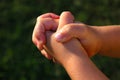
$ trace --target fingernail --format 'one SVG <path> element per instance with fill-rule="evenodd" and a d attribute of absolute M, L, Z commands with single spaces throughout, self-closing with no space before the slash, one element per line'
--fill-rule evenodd
<path fill-rule="evenodd" d="M 63 38 L 61 34 L 60 33 L 56 33 L 55 37 L 57 41 L 60 41 L 58 42 L 62 41 L 62 37 Z"/>

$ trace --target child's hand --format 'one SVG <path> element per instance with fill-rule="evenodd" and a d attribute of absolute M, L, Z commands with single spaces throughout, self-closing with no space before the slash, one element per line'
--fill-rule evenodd
<path fill-rule="evenodd" d="M 47 13 L 45 14 L 44 14 L 38 17 L 37 20 L 33 33 L 32 38 L 33 43 L 36 45 L 39 50 L 41 50 L 41 52 L 46 58 L 51 59 L 51 56 L 44 51 L 43 46 L 44 44 L 45 46 L 46 40 L 46 35 L 45 37 L 46 31 L 55 31 L 57 29 L 58 25 L 59 16 L 53 13 Z"/>
<path fill-rule="evenodd" d="M 62 27 L 56 34 L 56 36 L 55 36 L 57 41 L 62 42 L 66 42 L 71 39 L 74 38 L 78 38 L 80 42 L 87 52 L 88 56 L 90 57 L 94 55 L 98 52 L 99 52 L 99 51 L 101 47 L 101 39 L 99 34 L 98 27 L 93 27 L 86 25 L 82 23 L 70 23 L 72 24 L 68 24 Z"/>
<path fill-rule="evenodd" d="M 89 26 L 84 24 L 78 23 L 72 23 L 74 22 L 65 25 L 65 26 L 63 25 L 61 29 L 57 27 L 60 26 L 60 23 L 63 24 L 65 23 L 61 20 L 62 22 L 63 23 L 59 22 L 59 16 L 52 13 L 47 13 L 45 14 L 44 14 L 40 16 L 37 18 L 37 22 L 35 28 L 33 32 L 33 36 L 32 39 L 34 43 L 46 58 L 50 59 L 52 57 L 43 50 L 43 45 L 47 44 L 46 43 L 46 39 L 45 35 L 46 31 L 56 31 L 57 28 L 57 33 L 61 33 L 62 34 L 62 38 L 59 37 L 61 36 L 55 36 L 59 39 L 56 40 L 60 42 L 65 42 L 71 39 L 72 38 L 77 38 L 81 41 L 80 42 L 84 48 L 85 48 L 89 56 L 92 56 L 99 51 L 101 44 L 99 34 L 97 31 L 97 27 L 87 27 Z M 65 17 L 68 15 L 69 15 L 70 12 L 67 13 L 69 14 L 62 16 Z M 72 21 L 69 19 L 68 19 L 68 20 Z"/>
<path fill-rule="evenodd" d="M 72 39 L 65 43 L 61 43 L 57 41 L 56 42 L 55 36 L 56 32 L 60 30 L 65 26 L 63 25 L 69 24 L 73 22 L 74 18 L 71 14 L 72 13 L 67 12 L 66 13 L 62 13 L 60 16 L 59 25 L 57 30 L 54 34 L 50 32 L 46 32 L 47 42 L 47 43 L 44 48 L 45 48 L 46 52 L 47 50 L 49 54 L 50 53 L 51 56 L 57 60 L 57 62 L 59 62 L 65 69 L 71 78 L 73 80 L 97 80 L 95 79 L 100 80 L 108 80 L 108 78 L 100 71 L 97 68 L 92 62 L 89 58 L 86 51 L 85 50 L 81 44 L 76 38 Z"/>
<path fill-rule="evenodd" d="M 61 63 L 62 65 L 66 65 L 68 61 L 69 62 L 73 60 L 78 58 L 78 56 L 83 57 L 83 55 L 85 59 L 85 57 L 88 58 L 87 54 L 83 47 L 82 48 L 80 41 L 75 38 L 65 43 L 59 43 L 57 40 L 56 42 L 55 35 L 57 31 L 58 33 L 60 29 L 61 30 L 64 26 L 64 25 L 68 24 L 73 23 L 74 19 L 73 15 L 69 12 L 63 12 L 60 16 L 58 28 L 57 29 L 55 33 L 54 31 L 54 33 L 49 31 L 49 33 L 47 30 L 46 34 L 46 38 L 47 42 L 45 46 L 44 47 L 44 48 L 51 56 L 57 60 L 57 62 Z"/>

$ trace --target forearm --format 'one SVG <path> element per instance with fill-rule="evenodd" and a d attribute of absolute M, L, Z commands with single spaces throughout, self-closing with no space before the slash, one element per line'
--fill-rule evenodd
<path fill-rule="evenodd" d="M 85 55 L 86 53 L 86 52 L 81 45 L 78 46 L 80 46 L 78 50 L 74 53 L 73 51 L 72 54 L 74 55 L 70 56 L 72 58 L 68 58 L 68 59 L 67 63 L 63 63 L 63 65 L 67 72 L 71 78 L 73 80 L 110 80 L 98 69 L 90 59 L 91 58 L 87 58 L 89 57 Z M 74 41 L 70 41 L 71 43 L 77 40 L 72 40 Z M 71 52 L 68 52 L 69 55 Z M 80 55 L 75 55 L 78 54 Z M 76 45 L 78 45 L 77 43 Z M 64 54 L 64 51 L 63 52 Z"/>
<path fill-rule="evenodd" d="M 69 64 L 66 64 L 64 67 L 71 78 L 73 80 L 110 80 L 95 66 L 91 61 L 91 60 L 83 58 L 84 57 L 80 57 L 78 58 L 73 58 L 73 60 L 69 61 Z"/>
<path fill-rule="evenodd" d="M 64 63 L 63 62 L 63 67 L 64 67 L 71 78 L 73 80 L 97 80 L 95 79 L 100 80 L 110 80 L 98 69 L 86 54 L 87 54 L 86 52 L 81 45 L 81 44 L 78 43 L 74 45 L 77 45 L 72 47 L 74 48 L 71 49 L 76 48 L 76 46 L 79 46 L 79 49 L 75 49 L 77 50 L 73 52 L 68 52 L 70 51 L 66 52 L 69 53 L 67 54 L 71 57 L 67 58 L 68 60 L 68 61 Z M 71 45 L 69 43 L 79 42 L 78 41 L 74 39 L 67 44 Z M 64 51 L 61 51 L 61 53 L 64 53 Z M 70 49 L 69 46 L 68 47 L 67 45 L 68 49 Z M 69 55 L 69 54 L 73 54 L 71 55 Z M 64 45 L 66 45 L 65 43 Z M 77 55 L 78 54 L 80 55 Z"/>
<path fill-rule="evenodd" d="M 100 54 L 113 57 L 120 57 L 120 25 L 114 25 L 110 26 L 102 26 L 98 28 L 100 34 L 101 40 L 101 44 L 102 44 L 100 52 Z"/>
<path fill-rule="evenodd" d="M 73 80 L 97 80 L 95 79 L 100 80 L 108 80 L 107 77 L 105 77 L 103 73 L 96 68 L 96 67 L 91 61 L 86 54 L 86 52 L 79 42 L 80 41 L 78 41 L 75 39 L 73 39 L 68 42 L 64 43 L 60 43 L 55 40 L 53 39 L 55 38 L 48 37 L 51 35 L 48 35 L 47 40 L 48 40 L 47 43 L 46 48 L 48 48 L 52 51 L 49 51 L 55 58 L 56 59 L 61 63 L 63 67 L 64 67 L 71 78 Z"/>

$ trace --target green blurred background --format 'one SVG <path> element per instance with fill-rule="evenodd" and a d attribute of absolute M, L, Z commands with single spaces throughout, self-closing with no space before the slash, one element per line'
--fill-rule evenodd
<path fill-rule="evenodd" d="M 78 20 L 90 25 L 105 25 L 120 24 L 120 0 L 0 0 L 0 80 L 70 80 L 70 79 L 64 69 L 59 65 L 55 64 L 51 61 L 49 61 L 43 57 L 37 49 L 33 44 L 31 40 L 32 32 L 33 31 L 37 16 L 41 15 L 41 14 L 49 12 L 53 12 L 57 14 L 59 14 L 63 11 L 67 10 L 71 11 L 74 15 L 76 20 Z M 112 80 L 120 80 L 120 59 L 111 58 L 98 55 L 97 55 L 92 58 L 94 62 L 98 67 L 102 71 Z"/>

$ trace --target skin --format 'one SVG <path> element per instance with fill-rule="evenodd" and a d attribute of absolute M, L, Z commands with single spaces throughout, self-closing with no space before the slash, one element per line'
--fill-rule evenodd
<path fill-rule="evenodd" d="M 58 31 L 55 37 L 56 37 L 56 40 L 60 42 L 66 42 L 73 38 L 78 38 L 80 42 L 85 49 L 89 57 L 91 57 L 98 53 L 102 55 L 113 57 L 119 58 L 120 56 L 120 48 L 119 50 L 120 44 L 120 40 L 119 42 L 120 36 L 119 38 L 120 32 L 120 25 L 101 26 L 92 26 L 86 25 L 82 23 L 69 23 L 71 24 L 67 24 Z M 47 31 L 56 31 L 58 27 L 59 23 L 59 16 L 55 14 L 51 13 L 47 13 L 42 15 L 37 18 L 37 22 L 35 27 L 33 33 L 32 39 L 34 43 L 46 58 L 51 59 L 51 56 L 44 51 L 43 46 L 46 42 L 45 33 Z M 115 41 L 117 44 L 117 45 L 114 43 Z M 68 13 L 70 13 L 69 11 Z"/>
<path fill-rule="evenodd" d="M 104 26 L 97 27 L 95 26 L 92 27 L 84 24 L 78 23 L 72 23 L 73 19 L 72 19 L 68 17 L 64 19 L 63 17 L 61 20 L 61 15 L 60 17 L 52 13 L 46 13 L 48 14 L 41 15 L 41 16 L 37 18 L 37 22 L 34 30 L 33 33 L 32 39 L 34 43 L 38 48 L 40 50 L 41 50 L 43 55 L 49 59 L 54 58 L 65 68 L 69 75 L 70 75 L 71 79 L 76 80 L 80 79 L 85 80 L 91 80 L 89 79 L 95 80 L 93 79 L 102 80 L 108 80 L 106 76 L 100 71 L 99 71 L 89 58 L 99 52 L 100 52 L 100 54 L 109 56 L 114 57 L 120 57 L 120 53 L 119 55 L 120 49 L 119 51 L 120 43 L 119 38 L 120 30 L 120 26 L 117 26 L 113 25 L 108 27 Z M 70 12 L 66 12 L 68 13 L 64 16 L 65 17 L 68 15 L 70 15 Z M 51 31 L 55 32 L 56 30 L 56 33 L 47 32 L 47 31 Z M 117 45 L 113 43 L 117 41 Z M 46 39 L 45 34 L 47 35 L 47 39 Z M 57 36 L 61 36 L 62 33 L 62 38 Z M 47 40 L 47 44 L 46 44 L 46 40 Z M 86 76 L 86 74 L 90 74 Z M 43 45 L 47 45 L 43 47 L 44 46 Z M 67 21 L 69 22 L 66 22 Z M 110 40 L 107 40 L 108 39 Z M 71 45 L 73 46 L 70 46 Z"/>
<path fill-rule="evenodd" d="M 46 42 L 45 32 L 48 31 L 55 31 L 57 29 L 59 16 L 53 13 L 47 13 L 43 15 L 42 15 L 37 18 L 37 20 L 34 30 L 33 29 L 32 40 L 33 42 L 42 53 L 42 56 L 43 54 L 46 58 L 51 59 L 52 57 L 47 53 L 46 52 L 43 48 L 43 46 Z"/>
<path fill-rule="evenodd" d="M 82 46 L 77 39 L 73 39 L 68 42 L 64 43 L 60 43 L 55 40 L 55 32 L 54 34 L 50 32 L 47 32 L 47 43 L 45 47 L 44 47 L 46 51 L 50 53 L 50 55 L 54 57 L 57 61 L 58 62 L 63 66 L 69 75 L 72 80 L 110 80 L 95 66 L 88 56 L 86 51 L 85 50 Z"/>
<path fill-rule="evenodd" d="M 120 33 L 120 27 L 119 25 L 103 26 L 92 26 L 94 27 L 86 26 L 86 28 L 83 24 L 83 26 L 80 24 L 75 24 L 71 23 L 73 24 L 69 24 L 65 26 L 59 31 L 57 35 L 59 36 L 55 37 L 59 39 L 56 41 L 65 42 L 66 42 L 73 38 L 78 38 L 80 41 L 82 45 L 86 50 L 88 54 L 90 57 L 96 55 L 94 54 L 98 53 L 102 55 L 111 57 L 120 58 L 120 40 L 119 42 L 120 36 L 119 37 Z M 60 39 L 61 36 L 61 41 Z M 116 43 L 118 44 L 115 44 Z"/>
<path fill-rule="evenodd" d="M 97 68 L 91 61 L 88 56 L 86 51 L 85 50 L 82 46 L 77 39 L 73 39 L 65 43 L 60 43 L 56 41 L 55 36 L 56 33 L 48 32 L 46 32 L 47 38 L 47 43 L 44 47 L 47 52 L 52 56 L 64 67 L 71 78 L 73 80 L 97 80 L 95 79 L 100 80 L 108 80 L 108 78 L 99 70 Z M 61 13 L 60 19 L 60 23 L 58 28 L 56 32 L 60 30 L 63 26 L 64 25 L 72 22 L 73 18 L 71 15 L 71 14 L 66 15 L 68 16 L 64 16 L 68 13 L 63 13 L 62 15 Z M 70 19 L 72 20 L 69 20 Z"/>
<path fill-rule="evenodd" d="M 84 24 L 78 23 L 73 23 L 65 25 L 62 29 L 57 32 L 55 36 L 57 41 L 60 42 L 66 42 L 73 38 L 77 38 L 82 45 L 85 49 L 86 50 L 89 57 L 91 57 L 95 55 L 100 50 L 101 46 L 101 40 L 99 36 L 100 36 L 98 32 L 95 31 L 97 27 L 94 27 L 94 28 Z"/>
<path fill-rule="evenodd" d="M 101 43 L 102 45 L 99 51 L 100 54 L 103 55 L 112 57 L 116 58 L 120 58 L 120 40 L 119 42 L 120 38 L 120 35 L 119 37 L 120 33 L 120 25 L 113 25 L 109 26 L 102 26 L 95 30 L 97 31 L 98 29 L 101 39 Z"/>

